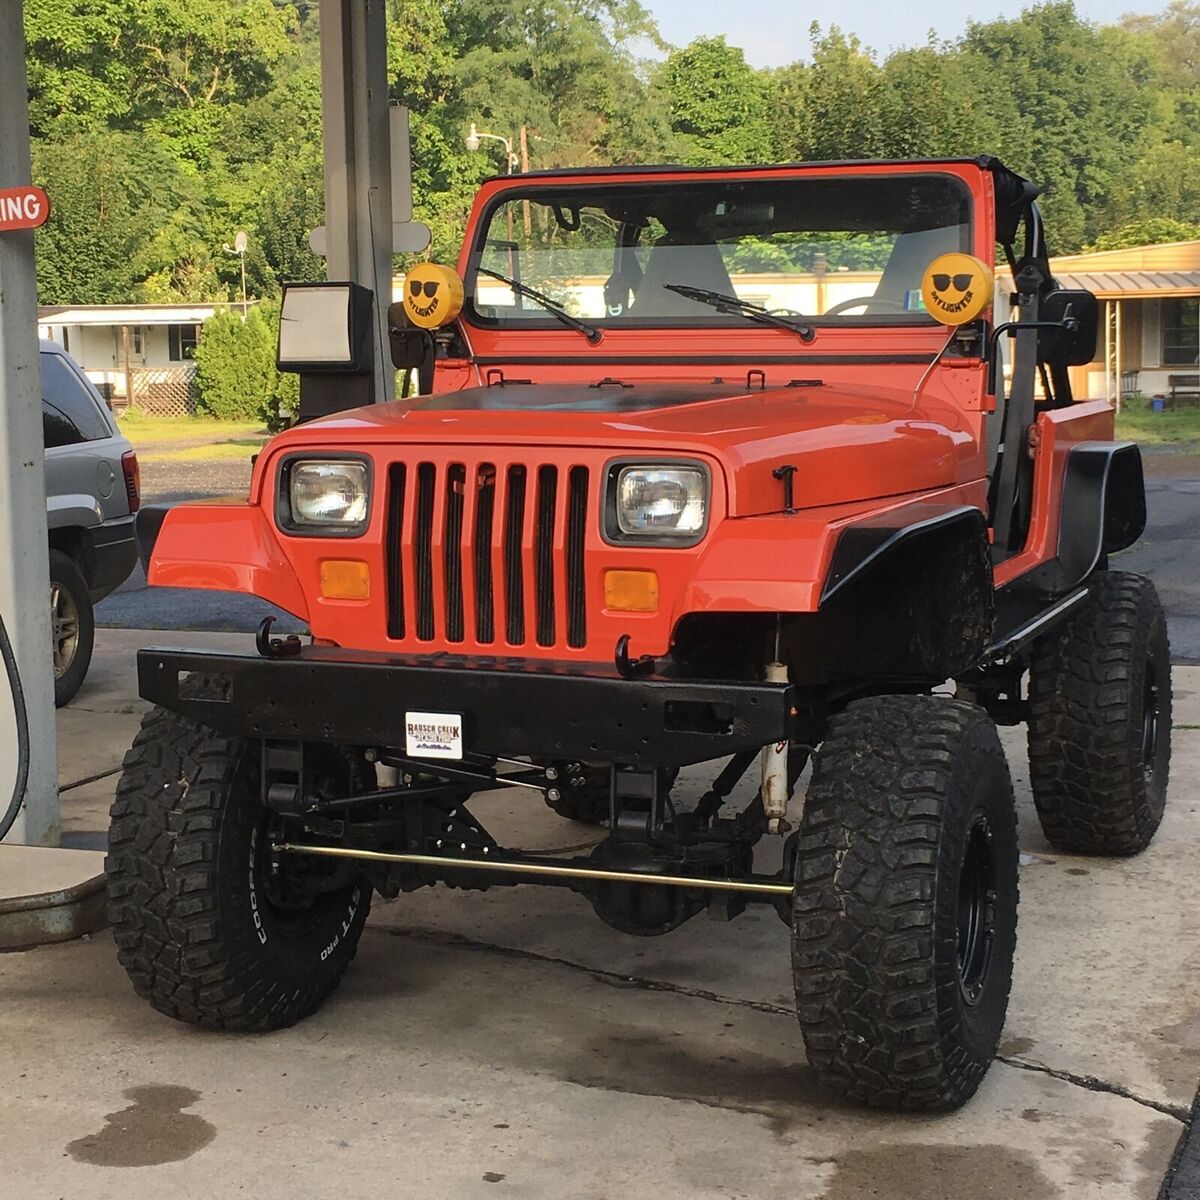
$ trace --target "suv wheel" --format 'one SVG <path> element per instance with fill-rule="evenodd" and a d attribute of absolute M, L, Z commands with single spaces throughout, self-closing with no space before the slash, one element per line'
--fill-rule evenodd
<path fill-rule="evenodd" d="M 73 559 L 63 552 L 51 549 L 49 553 L 50 575 L 51 644 L 55 685 L 55 705 L 61 708 L 74 697 L 85 679 L 92 657 L 94 641 L 94 615 L 87 584 Z"/>
<path fill-rule="evenodd" d="M 370 905 L 371 888 L 355 871 L 296 856 L 284 856 L 282 872 L 271 871 L 272 816 L 260 802 L 258 745 L 246 739 L 225 736 L 169 711 L 156 707 L 146 717 L 128 754 L 112 810 L 106 862 L 108 909 L 120 960 L 139 995 L 169 1017 L 210 1028 L 262 1031 L 287 1026 L 315 1011 L 337 985 L 354 956 Z M 351 776 L 343 759 L 332 769 Z"/>
<path fill-rule="evenodd" d="M 828 734 L 815 759 L 799 836 L 792 928 L 793 963 L 798 1013 L 810 1064 L 824 1080 L 851 1098 L 876 1107 L 934 1110 L 958 1107 L 973 1095 L 994 1057 L 1005 1019 L 1014 957 L 1018 893 L 1016 819 L 1009 771 L 994 724 L 980 708 L 942 696 L 888 696 L 856 701 L 830 720 Z"/>
<path fill-rule="evenodd" d="M 1096 855 L 1131 855 L 1144 849 L 1154 836 L 1164 813 L 1170 758 L 1171 726 L 1171 663 L 1165 618 L 1152 581 L 1137 574 L 1105 571 L 1094 576 L 1090 598 L 1057 629 L 1035 644 L 1031 667 L 1029 737 L 1031 785 L 1045 837 L 1060 851 Z"/>

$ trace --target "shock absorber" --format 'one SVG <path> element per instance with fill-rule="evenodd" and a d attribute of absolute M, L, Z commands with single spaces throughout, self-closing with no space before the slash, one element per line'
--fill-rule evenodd
<path fill-rule="evenodd" d="M 761 773 L 761 798 L 769 832 L 773 834 L 786 833 L 790 827 L 786 820 L 790 789 L 789 782 L 789 741 L 785 739 L 764 746 L 760 753 Z M 786 664 L 776 661 L 767 664 L 765 678 L 767 683 L 788 683 L 788 670 Z"/>

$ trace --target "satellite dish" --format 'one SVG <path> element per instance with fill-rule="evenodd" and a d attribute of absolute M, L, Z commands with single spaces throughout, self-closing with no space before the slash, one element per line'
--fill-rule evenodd
<path fill-rule="evenodd" d="M 237 254 L 245 254 L 248 243 L 248 235 L 243 231 L 239 231 L 235 236 L 234 245 L 234 249 Z"/>

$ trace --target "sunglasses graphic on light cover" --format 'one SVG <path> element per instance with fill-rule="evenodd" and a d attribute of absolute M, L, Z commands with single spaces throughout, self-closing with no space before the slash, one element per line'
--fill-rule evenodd
<path fill-rule="evenodd" d="M 409 288 L 411 295 L 415 298 L 420 296 L 423 291 L 426 298 L 432 299 L 435 295 L 440 285 L 439 281 L 428 281 L 423 283 L 418 280 L 413 280 L 409 282 Z"/>
<path fill-rule="evenodd" d="M 966 291 L 973 279 L 973 274 L 967 273 L 952 275 L 939 273 L 931 276 L 935 291 L 944 291 L 948 289 L 952 280 L 955 289 L 959 291 Z"/>

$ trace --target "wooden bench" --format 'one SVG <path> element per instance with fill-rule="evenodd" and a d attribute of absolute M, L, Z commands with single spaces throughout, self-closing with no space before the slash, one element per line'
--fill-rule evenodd
<path fill-rule="evenodd" d="M 1167 406 L 1172 408 L 1177 407 L 1177 400 L 1185 399 L 1200 405 L 1200 374 L 1172 374 L 1167 377 L 1170 391 Z"/>

